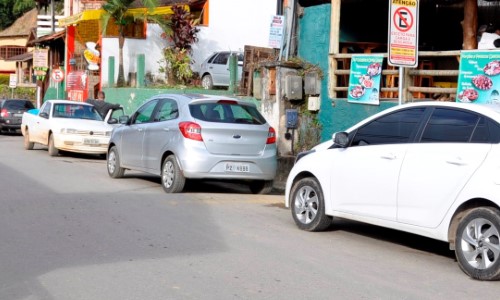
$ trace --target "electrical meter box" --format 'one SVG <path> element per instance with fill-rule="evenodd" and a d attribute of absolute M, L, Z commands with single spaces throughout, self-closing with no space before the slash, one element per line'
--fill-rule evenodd
<path fill-rule="evenodd" d="M 320 97 L 316 96 L 309 96 L 308 99 L 308 110 L 311 111 L 319 111 L 320 107 Z"/>
<path fill-rule="evenodd" d="M 321 82 L 317 73 L 313 72 L 314 73 L 307 73 L 304 78 L 304 91 L 306 95 L 318 95 L 320 94 L 321 86 Z"/>
<path fill-rule="evenodd" d="M 285 96 L 286 96 L 288 100 L 301 100 L 303 96 L 302 93 L 302 78 L 301 76 L 293 75 L 289 75 L 285 77 Z"/>
<path fill-rule="evenodd" d="M 286 124 L 285 124 L 287 129 L 296 129 L 298 126 L 298 113 L 297 109 L 286 109 Z"/>

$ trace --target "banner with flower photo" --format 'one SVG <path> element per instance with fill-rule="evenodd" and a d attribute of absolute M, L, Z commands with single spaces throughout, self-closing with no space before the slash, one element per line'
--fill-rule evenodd
<path fill-rule="evenodd" d="M 484 51 L 473 50 L 469 51 L 461 51 L 460 64 L 457 88 L 457 93 L 456 102 L 484 104 L 491 103 L 500 103 L 500 51 Z"/>
<path fill-rule="evenodd" d="M 348 90 L 348 102 L 366 104 L 379 105 L 380 85 L 381 76 L 383 59 L 383 55 L 353 55 L 351 61 L 351 65 Z"/>

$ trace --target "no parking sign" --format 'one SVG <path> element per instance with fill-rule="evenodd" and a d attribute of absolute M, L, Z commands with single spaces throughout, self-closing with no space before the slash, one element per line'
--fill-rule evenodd
<path fill-rule="evenodd" d="M 416 67 L 418 64 L 418 0 L 389 0 L 390 4 L 389 15 L 389 35 L 388 39 L 389 43 L 388 48 L 388 63 L 393 66 L 408 67 Z"/>

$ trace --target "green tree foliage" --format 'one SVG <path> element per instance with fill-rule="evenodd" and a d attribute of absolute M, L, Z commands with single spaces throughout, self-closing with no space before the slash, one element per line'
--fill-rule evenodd
<path fill-rule="evenodd" d="M 173 15 L 165 16 L 166 21 L 170 26 L 170 31 L 163 34 L 162 37 L 166 39 L 174 45 L 164 49 L 164 58 L 159 63 L 166 65 L 160 67 L 160 72 L 166 72 L 168 82 L 171 86 L 178 82 L 185 83 L 194 76 L 191 67 L 191 60 L 190 56 L 192 49 L 192 45 L 198 41 L 197 34 L 200 29 L 196 27 L 197 21 L 192 18 L 192 15 L 181 6 L 172 6 Z"/>
<path fill-rule="evenodd" d="M 109 0 L 104 3 L 102 7 L 105 12 L 102 17 L 101 22 L 102 20 L 103 35 L 105 35 L 110 20 L 113 19 L 115 23 L 118 27 L 119 37 L 118 35 L 119 49 L 119 69 L 118 73 L 117 86 L 121 87 L 125 86 L 125 82 L 123 58 L 123 49 L 125 38 L 124 30 L 127 24 L 134 21 L 133 17 L 127 14 L 128 11 L 134 0 Z M 157 5 L 157 0 L 141 0 L 141 2 L 148 10 L 150 13 Z"/>
<path fill-rule="evenodd" d="M 24 13 L 30 10 L 36 6 L 35 0 L 0 0 L 0 31 L 8 27 L 19 17 Z"/>

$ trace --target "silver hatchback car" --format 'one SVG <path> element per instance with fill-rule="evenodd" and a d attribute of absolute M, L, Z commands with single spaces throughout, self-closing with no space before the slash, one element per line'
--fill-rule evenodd
<path fill-rule="evenodd" d="M 140 107 L 129 117 L 123 117 L 123 125 L 113 130 L 108 149 L 107 160 L 108 174 L 114 178 L 121 178 L 126 170 L 130 169 L 160 175 L 163 188 L 167 193 L 181 192 L 185 185 L 186 179 L 203 179 L 242 180 L 248 182 L 250 189 L 253 193 L 269 193 L 272 189 L 277 167 L 276 131 L 269 125 L 253 103 L 226 97 L 191 94 L 163 94 L 151 98 Z"/>

